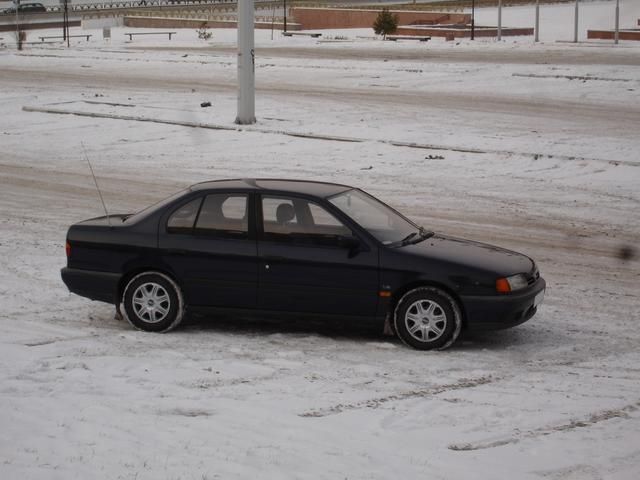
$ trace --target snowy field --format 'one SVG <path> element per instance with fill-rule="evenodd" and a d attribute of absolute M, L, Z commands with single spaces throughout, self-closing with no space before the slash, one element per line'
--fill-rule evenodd
<path fill-rule="evenodd" d="M 298 38 L 272 40 L 268 31 L 256 31 L 257 125 L 235 129 L 235 32 L 214 30 L 210 42 L 199 41 L 193 31 L 179 30 L 176 38 L 127 38 L 116 28 L 108 44 L 95 29 L 89 42 L 75 40 L 70 49 L 59 45 L 30 45 L 20 54 L 8 45 L 0 49 L 0 474 L 1 479 L 393 479 L 636 479 L 640 477 L 640 260 L 640 45 L 631 42 L 569 45 L 520 39 L 507 41 L 395 43 L 363 38 L 371 31 L 328 32 L 335 42 Z M 469 336 L 445 352 L 418 352 L 363 326 L 329 322 L 197 318 L 167 336 L 142 333 L 113 318 L 113 308 L 69 294 L 60 280 L 66 229 L 71 223 L 103 213 L 82 152 L 85 145 L 111 212 L 132 212 L 195 181 L 232 177 L 287 177 L 335 181 L 363 187 L 433 230 L 513 248 L 534 257 L 549 285 L 545 302 L 533 320 L 512 330 Z M 625 248 L 636 256 L 622 259 Z"/>

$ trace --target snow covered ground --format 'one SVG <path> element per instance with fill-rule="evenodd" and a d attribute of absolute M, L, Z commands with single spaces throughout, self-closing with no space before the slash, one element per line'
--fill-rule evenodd
<path fill-rule="evenodd" d="M 533 44 L 529 38 L 513 42 L 395 43 L 360 38 L 371 31 L 329 33 L 349 40 L 335 44 L 304 38 L 270 40 L 270 32 L 256 31 L 257 125 L 235 130 L 235 55 L 232 31 L 215 31 L 212 42 L 198 41 L 194 32 L 180 30 L 175 39 L 141 38 L 128 43 L 119 28 L 107 44 L 96 30 L 91 42 L 75 41 L 71 47 L 30 45 L 23 53 L 0 47 L 0 479 L 198 479 L 231 478 L 636 479 L 640 474 L 640 338 L 638 241 L 640 234 L 640 46 Z M 113 319 L 113 308 L 68 294 L 60 279 L 66 229 L 70 223 L 101 214 L 101 206 L 81 150 L 84 142 L 111 212 L 133 211 L 193 182 L 224 177 L 292 177 L 343 182 L 367 189 L 432 229 L 516 249 L 535 257 L 549 286 L 544 304 L 532 321 L 508 331 L 467 336 L 447 352 L 420 353 L 365 327 L 338 323 L 262 321 L 233 318 L 198 318 L 169 335 L 147 335 Z M 629 260 L 620 258 L 624 246 L 637 254 Z M 354 141 L 298 137 L 302 133 Z M 63 116 L 44 110 L 80 113 Z"/>

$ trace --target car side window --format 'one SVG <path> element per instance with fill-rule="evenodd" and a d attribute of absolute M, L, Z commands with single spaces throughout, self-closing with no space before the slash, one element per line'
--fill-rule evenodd
<path fill-rule="evenodd" d="M 303 199 L 269 196 L 262 197 L 263 227 L 264 237 L 268 239 L 320 245 L 336 245 L 341 237 L 353 237 L 352 231 L 323 207 L 315 203 Z"/>
<path fill-rule="evenodd" d="M 247 195 L 241 194 L 209 194 L 204 200 L 195 225 L 195 233 L 219 236 L 247 236 L 248 232 Z"/>
<path fill-rule="evenodd" d="M 332 214 L 319 205 L 312 203 L 308 203 L 311 218 L 313 225 L 312 230 L 315 234 L 339 237 L 353 237 L 353 232 Z"/>
<path fill-rule="evenodd" d="M 167 231 L 170 233 L 192 233 L 197 215 L 202 201 L 201 196 L 183 205 L 172 213 L 167 222 Z"/>
<path fill-rule="evenodd" d="M 265 233 L 289 233 L 295 231 L 298 227 L 298 219 L 296 218 L 295 209 L 292 199 L 269 197 L 263 197 L 262 202 L 263 224 Z"/>

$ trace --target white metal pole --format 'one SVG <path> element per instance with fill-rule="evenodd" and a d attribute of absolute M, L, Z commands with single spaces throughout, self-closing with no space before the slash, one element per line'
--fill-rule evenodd
<path fill-rule="evenodd" d="M 578 43 L 578 36 L 579 16 L 579 0 L 576 0 L 575 5 L 574 26 L 574 43 Z"/>
<path fill-rule="evenodd" d="M 238 31 L 237 35 L 238 53 L 238 91 L 237 114 L 235 123 L 240 124 L 252 124 L 256 122 L 255 113 L 255 80 L 254 57 L 254 0 L 238 0 L 237 19 Z"/>
<path fill-rule="evenodd" d="M 20 0 L 16 0 L 15 4 L 16 12 L 15 20 L 16 26 L 16 43 L 18 50 L 21 50 L 20 32 L 19 23 L 19 12 Z"/>
<path fill-rule="evenodd" d="M 498 0 L 498 19 L 497 36 L 497 40 L 501 42 L 502 32 L 502 0 Z"/>
<path fill-rule="evenodd" d="M 534 41 L 539 43 L 539 18 L 540 20 L 539 11 L 539 0 L 536 0 L 535 19 L 535 37 Z"/>
<path fill-rule="evenodd" d="M 617 44 L 619 43 L 619 15 L 620 11 L 619 10 L 619 0 L 616 0 L 615 22 L 615 28 L 614 43 Z"/>

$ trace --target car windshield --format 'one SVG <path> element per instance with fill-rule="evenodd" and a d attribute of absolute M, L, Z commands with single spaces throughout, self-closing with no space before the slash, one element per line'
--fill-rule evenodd
<path fill-rule="evenodd" d="M 188 189 L 184 189 L 178 192 L 177 192 L 172 195 L 157 202 L 132 215 L 126 216 L 122 222 L 133 223 L 143 218 L 152 212 L 170 203 L 181 196 L 185 194 Z"/>
<path fill-rule="evenodd" d="M 328 200 L 370 233 L 383 244 L 391 246 L 398 246 L 425 238 L 428 233 L 380 201 L 360 190 L 353 189 L 331 196 Z"/>

